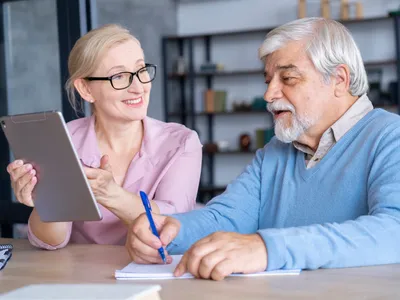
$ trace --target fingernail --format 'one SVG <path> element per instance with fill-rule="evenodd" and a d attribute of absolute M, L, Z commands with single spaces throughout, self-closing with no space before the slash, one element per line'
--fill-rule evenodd
<path fill-rule="evenodd" d="M 32 169 L 30 172 L 31 175 L 35 175 L 36 174 L 36 170 Z"/>
<path fill-rule="evenodd" d="M 25 166 L 25 170 L 29 171 L 30 170 L 32 169 L 32 165 L 28 164 L 26 165 Z"/>
<path fill-rule="evenodd" d="M 174 272 L 174 276 L 179 277 L 181 276 L 181 268 L 179 267 L 177 267 Z"/>
<path fill-rule="evenodd" d="M 172 258 L 173 257 L 169 256 L 166 258 L 166 260 L 168 264 L 172 263 Z"/>
<path fill-rule="evenodd" d="M 22 160 L 18 160 L 15 162 L 16 166 L 22 166 L 23 165 L 23 161 Z"/>

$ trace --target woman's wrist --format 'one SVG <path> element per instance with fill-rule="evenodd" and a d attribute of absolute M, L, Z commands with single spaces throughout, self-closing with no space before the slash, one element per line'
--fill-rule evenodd
<path fill-rule="evenodd" d="M 111 201 L 107 201 L 106 205 L 102 205 L 115 214 L 119 219 L 127 225 L 131 224 L 138 216 L 142 213 L 143 209 L 140 197 L 121 188 L 122 190 L 116 198 Z"/>

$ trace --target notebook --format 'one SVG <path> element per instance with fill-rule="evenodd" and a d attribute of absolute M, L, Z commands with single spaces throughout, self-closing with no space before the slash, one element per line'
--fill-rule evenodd
<path fill-rule="evenodd" d="M 160 300 L 159 292 L 161 288 L 159 285 L 117 284 L 37 284 L 26 286 L 1 295 L 0 300 L 11 299 L 48 300 L 52 299 L 71 300 L 92 300 L 96 299 L 101 300 L 154 300 Z"/>
<path fill-rule="evenodd" d="M 173 261 L 171 264 L 158 264 L 144 265 L 133 263 L 133 262 L 129 264 L 121 270 L 115 270 L 115 278 L 123 280 L 138 279 L 177 279 L 194 278 L 190 273 L 186 273 L 179 277 L 174 277 L 173 272 L 181 259 L 182 255 L 172 255 Z M 260 273 L 244 274 L 240 273 L 228 275 L 238 277 L 240 276 L 245 277 L 265 276 L 274 275 L 299 275 L 301 271 L 299 268 L 294 270 L 282 270 L 259 272 Z"/>
<path fill-rule="evenodd" d="M 9 259 L 11 258 L 12 254 L 13 246 L 10 244 L 0 244 L 0 270 L 2 270 L 6 265 Z"/>

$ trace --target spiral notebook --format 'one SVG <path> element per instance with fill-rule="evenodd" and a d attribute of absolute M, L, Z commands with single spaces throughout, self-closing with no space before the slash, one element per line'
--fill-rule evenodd
<path fill-rule="evenodd" d="M 0 244 L 0 270 L 2 270 L 4 268 L 11 257 L 12 255 L 13 246 L 10 244 Z"/>
<path fill-rule="evenodd" d="M 194 278 L 190 273 L 186 273 L 179 277 L 174 277 L 173 272 L 181 259 L 182 255 L 172 255 L 173 261 L 171 264 L 157 264 L 145 265 L 133 263 L 133 262 L 129 264 L 121 270 L 115 270 L 115 278 L 122 280 L 155 279 L 177 279 Z M 292 270 L 280 270 L 260 272 L 259 273 L 245 274 L 238 273 L 229 275 L 229 276 L 244 277 L 266 276 L 289 275 L 299 275 L 301 271 L 300 269 L 296 269 Z"/>

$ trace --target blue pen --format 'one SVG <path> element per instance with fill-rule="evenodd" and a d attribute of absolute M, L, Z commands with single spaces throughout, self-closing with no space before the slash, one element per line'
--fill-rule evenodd
<path fill-rule="evenodd" d="M 151 213 L 151 206 L 147 196 L 145 192 L 141 191 L 140 192 L 140 196 L 144 207 L 146 212 L 146 215 L 150 224 L 151 229 L 153 234 L 157 237 L 160 238 L 153 220 Z M 166 262 L 166 259 L 163 247 L 159 247 L 158 251 L 165 265 Z"/>

